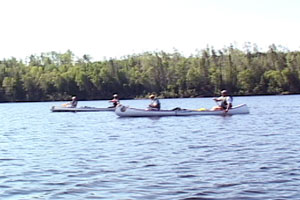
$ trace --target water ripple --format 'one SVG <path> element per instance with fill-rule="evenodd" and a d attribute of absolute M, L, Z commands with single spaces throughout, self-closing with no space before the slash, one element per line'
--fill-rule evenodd
<path fill-rule="evenodd" d="M 136 199 L 182 200 L 205 199 L 215 200 L 230 199 L 243 200 L 278 199 L 300 199 L 298 188 L 300 183 L 300 132 L 297 126 L 300 113 L 291 106 L 300 96 L 266 97 L 238 97 L 234 99 L 251 105 L 251 114 L 231 117 L 209 116 L 152 118 L 119 118 L 112 112 L 94 113 L 49 113 L 52 103 L 23 103 L 11 105 L 0 104 L 2 111 L 0 137 L 0 199 L 109 199 L 131 200 Z M 183 107 L 187 105 L 195 105 L 201 102 L 206 105 L 211 104 L 211 99 L 202 98 L 200 99 L 173 99 L 163 100 L 164 105 L 172 107 Z M 143 107 L 146 101 L 126 101 L 136 107 Z M 88 104 L 107 105 L 106 101 L 84 102 Z M 274 108 L 269 110 L 265 105 Z M 291 112 L 281 114 L 286 110 Z"/>

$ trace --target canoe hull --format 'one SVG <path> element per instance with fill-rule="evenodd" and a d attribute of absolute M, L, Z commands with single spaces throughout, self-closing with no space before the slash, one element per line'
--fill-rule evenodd
<path fill-rule="evenodd" d="M 249 110 L 246 104 L 243 104 L 236 106 L 231 109 L 227 112 L 221 111 L 223 110 L 217 111 L 205 110 L 201 111 L 185 109 L 173 110 L 164 110 L 156 111 L 140 109 L 125 107 L 127 106 L 120 105 L 116 108 L 115 112 L 118 116 L 123 117 L 144 117 L 165 116 L 182 116 L 203 115 L 226 115 L 245 114 L 249 114 Z"/>
<path fill-rule="evenodd" d="M 51 109 L 52 112 L 93 112 L 110 111 L 115 111 L 115 108 L 103 108 L 87 107 L 81 107 L 75 108 L 67 107 L 63 107 L 53 106 Z"/>

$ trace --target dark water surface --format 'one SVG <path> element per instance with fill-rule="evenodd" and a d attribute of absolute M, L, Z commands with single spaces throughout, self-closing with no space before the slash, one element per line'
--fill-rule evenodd
<path fill-rule="evenodd" d="M 182 199 L 188 200 L 203 199 L 300 199 L 300 95 L 282 96 L 234 97 L 234 104 L 247 103 L 250 109 L 250 115 L 220 116 L 203 116 L 144 118 L 119 118 L 112 112 L 78 113 L 50 113 L 51 105 L 59 105 L 64 102 L 32 103 L 16 103 L 0 104 L 0 199 L 115 199 L 119 200 L 140 199 L 163 199 L 167 200 Z M 193 99 L 161 99 L 162 109 L 168 109 L 176 107 L 189 108 L 211 107 L 215 105 L 211 98 L 195 98 Z M 150 100 L 127 100 L 120 103 L 134 107 L 145 108 Z M 79 102 L 79 106 L 88 106 L 105 107 L 109 106 L 108 101 Z"/>

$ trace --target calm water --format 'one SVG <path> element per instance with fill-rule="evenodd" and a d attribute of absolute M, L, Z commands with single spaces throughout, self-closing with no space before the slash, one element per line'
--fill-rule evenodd
<path fill-rule="evenodd" d="M 51 113 L 49 109 L 53 105 L 59 105 L 64 102 L 34 103 L 18 103 L 0 104 L 0 199 L 114 199 L 121 200 L 150 199 L 181 200 L 210 199 L 300 199 L 300 122 L 300 95 L 284 96 L 234 97 L 234 104 L 247 103 L 250 109 L 250 115 L 217 116 L 164 117 L 160 118 L 119 118 L 112 112 L 78 113 Z M 193 99 L 161 99 L 162 109 L 168 109 L 176 107 L 189 108 L 210 108 L 216 104 L 209 98 L 195 98 Z M 120 103 L 134 107 L 145 108 L 150 100 L 127 100 Z M 87 106 L 106 107 L 110 105 L 107 101 L 79 102 L 79 106 Z"/>

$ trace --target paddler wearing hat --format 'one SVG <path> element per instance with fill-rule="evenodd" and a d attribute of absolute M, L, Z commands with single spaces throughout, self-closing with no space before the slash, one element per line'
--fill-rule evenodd
<path fill-rule="evenodd" d="M 221 96 L 217 98 L 212 98 L 217 102 L 221 102 L 221 104 L 217 106 L 212 108 L 212 110 L 225 110 L 223 111 L 228 112 L 228 110 L 232 108 L 232 105 L 233 99 L 230 95 L 229 97 L 227 90 L 222 90 L 221 92 Z"/>
<path fill-rule="evenodd" d="M 148 110 L 155 110 L 159 111 L 160 110 L 160 106 L 161 106 L 160 102 L 156 97 L 154 94 L 152 94 L 148 97 L 151 99 L 151 102 L 148 107 Z"/>

